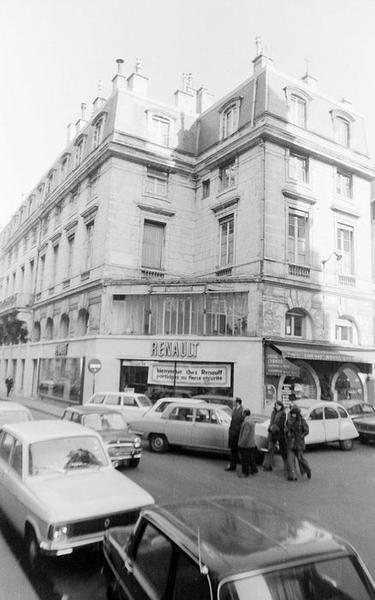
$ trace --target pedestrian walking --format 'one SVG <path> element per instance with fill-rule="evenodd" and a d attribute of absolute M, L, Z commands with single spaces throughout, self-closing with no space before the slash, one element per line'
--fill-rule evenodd
<path fill-rule="evenodd" d="M 282 457 L 285 469 L 287 466 L 287 452 L 285 432 L 286 416 L 284 405 L 281 401 L 277 400 L 275 403 L 271 416 L 268 431 L 268 451 L 264 459 L 263 468 L 266 471 L 272 471 L 274 455 L 278 448 Z"/>
<path fill-rule="evenodd" d="M 237 466 L 238 454 L 238 441 L 241 427 L 244 416 L 244 412 L 242 406 L 242 399 L 238 397 L 235 400 L 235 407 L 232 413 L 231 422 L 229 428 L 228 442 L 228 446 L 230 450 L 230 461 L 225 470 L 228 471 L 235 471 Z"/>
<path fill-rule="evenodd" d="M 5 382 L 7 390 L 7 396 L 8 398 L 13 387 L 14 382 L 12 377 L 10 376 L 8 376 L 5 380 Z"/>
<path fill-rule="evenodd" d="M 256 462 L 257 452 L 257 448 L 255 440 L 255 423 L 251 418 L 251 413 L 249 409 L 244 409 L 244 419 L 241 426 L 238 443 L 238 446 L 241 459 L 241 472 L 238 477 L 248 477 L 249 475 L 258 473 Z"/>
<path fill-rule="evenodd" d="M 305 447 L 305 438 L 309 432 L 309 427 L 302 415 L 298 406 L 293 405 L 290 410 L 286 423 L 287 460 L 288 476 L 288 480 L 293 481 L 297 481 L 297 461 L 301 475 L 306 474 L 309 480 L 311 477 L 311 469 L 306 459 L 303 454 Z"/>

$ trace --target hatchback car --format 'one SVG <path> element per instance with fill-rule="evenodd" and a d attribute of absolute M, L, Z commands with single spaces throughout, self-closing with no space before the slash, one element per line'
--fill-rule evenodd
<path fill-rule="evenodd" d="M 347 410 L 352 419 L 355 426 L 359 434 L 359 438 L 362 443 L 372 440 L 375 440 L 375 407 L 371 404 L 356 400 L 344 400 L 340 402 Z"/>
<path fill-rule="evenodd" d="M 103 543 L 108 600 L 138 599 L 193 600 L 373 600 L 375 596 L 375 584 L 363 562 L 351 545 L 322 528 L 303 518 L 289 515 L 279 509 L 249 496 L 205 498 L 142 510 L 135 528 L 114 528 L 106 532 Z"/>
<path fill-rule="evenodd" d="M 42 554 L 57 556 L 70 553 L 76 548 L 96 544 L 103 539 L 104 531 L 111 525 L 126 525 L 136 520 L 140 507 L 154 503 L 153 498 L 142 488 L 114 469 L 100 435 L 94 431 L 75 423 L 54 419 L 4 425 L 0 434 L 0 508 L 18 531 L 24 538 L 30 567 L 37 568 Z"/>
<path fill-rule="evenodd" d="M 140 461 L 142 448 L 141 439 L 131 431 L 123 415 L 119 410 L 105 406 L 95 405 L 86 405 L 82 406 L 72 406 L 67 408 L 62 415 L 62 419 L 80 424 L 93 429 L 100 434 L 107 448 L 112 464 L 117 467 L 128 465 L 131 467 L 137 467 Z"/>
<path fill-rule="evenodd" d="M 146 416 L 131 423 L 132 429 L 149 441 L 150 449 L 156 452 L 165 452 L 169 449 L 170 445 L 174 445 L 209 451 L 228 453 L 228 435 L 232 411 L 227 406 L 219 405 L 208 405 L 204 403 L 197 405 L 190 405 L 189 401 L 169 404 L 159 418 Z"/>
<path fill-rule="evenodd" d="M 141 416 L 152 406 L 152 402 L 146 395 L 132 392 L 98 392 L 91 396 L 86 404 L 103 404 L 103 405 L 115 407 L 121 410 L 127 422 L 128 422 Z"/>
<path fill-rule="evenodd" d="M 339 404 L 329 401 L 320 401 L 305 399 L 294 401 L 293 404 L 298 406 L 309 427 L 309 433 L 305 439 L 306 445 L 320 444 L 325 443 L 338 442 L 341 450 L 351 450 L 353 446 L 353 439 L 358 438 L 358 433 L 348 413 L 345 408 Z M 265 436 L 269 426 L 269 419 L 259 426 L 259 434 L 261 430 Z"/>
<path fill-rule="evenodd" d="M 21 404 L 16 402 L 8 401 L 0 401 L 0 427 L 7 423 L 30 421 L 34 419 L 31 412 L 28 408 Z"/>

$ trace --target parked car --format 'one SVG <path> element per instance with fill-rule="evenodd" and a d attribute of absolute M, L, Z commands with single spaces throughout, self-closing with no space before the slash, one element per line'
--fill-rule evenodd
<path fill-rule="evenodd" d="M 105 406 L 99 405 L 84 405 L 82 406 L 72 406 L 67 408 L 62 415 L 62 419 L 80 424 L 95 430 L 100 434 L 107 448 L 112 464 L 117 467 L 128 465 L 133 468 L 138 466 L 141 457 L 142 447 L 141 439 L 134 433 L 130 429 L 123 415 L 119 410 Z"/>
<path fill-rule="evenodd" d="M 174 600 L 317 600 L 373 600 L 375 596 L 375 584 L 362 560 L 350 544 L 303 518 L 288 515 L 280 509 L 246 496 L 242 497 L 214 497 L 143 509 L 135 527 L 109 529 L 105 534 L 103 545 L 108 600 L 123 600 L 132 598 Z"/>
<path fill-rule="evenodd" d="M 103 404 L 105 405 L 119 408 L 124 415 L 127 422 L 137 418 L 144 414 L 152 405 L 151 400 L 146 395 L 132 392 L 98 392 L 91 396 L 86 404 Z"/>
<path fill-rule="evenodd" d="M 375 407 L 371 404 L 362 401 L 354 400 L 344 400 L 340 402 L 346 409 L 350 416 L 359 434 L 359 438 L 360 442 L 365 443 L 371 440 L 375 440 Z"/>
<path fill-rule="evenodd" d="M 307 399 L 303 399 L 292 402 L 299 407 L 302 415 L 306 420 L 309 427 L 309 433 L 305 439 L 306 445 L 320 444 L 325 443 L 338 442 L 341 450 L 351 450 L 353 446 L 353 439 L 358 438 L 358 433 L 348 413 L 344 407 L 337 403 L 330 401 L 319 401 Z M 260 424 L 258 433 L 262 432 L 265 436 L 269 426 L 269 419 Z"/>
<path fill-rule="evenodd" d="M 29 421 L 33 420 L 32 412 L 25 406 L 19 403 L 11 401 L 0 401 L 0 427 L 7 423 Z"/>
<path fill-rule="evenodd" d="M 197 405 L 188 402 L 171 403 L 167 406 L 159 418 L 154 416 L 146 417 L 131 422 L 131 428 L 149 441 L 150 449 L 157 453 L 166 452 L 170 445 L 174 445 L 224 453 L 228 453 L 228 432 L 231 419 L 231 412 L 226 406 L 201 404 Z"/>
<path fill-rule="evenodd" d="M 185 403 L 191 405 L 197 405 L 204 404 L 204 401 L 197 398 L 164 397 L 156 401 L 155 404 L 144 413 L 142 418 L 147 418 L 152 417 L 159 418 L 167 407 L 168 406 L 173 403 Z"/>
<path fill-rule="evenodd" d="M 202 400 L 210 404 L 218 404 L 225 405 L 232 409 L 233 411 L 235 404 L 235 400 L 233 397 L 225 396 L 210 394 L 201 394 L 199 395 L 194 395 L 193 398 L 197 398 Z"/>
<path fill-rule="evenodd" d="M 0 508 L 25 540 L 27 555 L 31 568 L 38 568 L 42 554 L 56 556 L 71 553 L 75 548 L 93 545 L 102 541 L 105 529 L 112 525 L 126 525 L 137 520 L 140 508 L 153 503 L 153 498 L 142 488 L 114 469 L 100 435 L 94 431 L 75 423 L 54 419 L 4 425 L 0 435 Z"/>

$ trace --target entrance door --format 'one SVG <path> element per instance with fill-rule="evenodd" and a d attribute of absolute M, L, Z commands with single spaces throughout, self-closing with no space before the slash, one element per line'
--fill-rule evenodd
<path fill-rule="evenodd" d="M 331 441 L 335 441 L 339 439 L 339 426 L 340 422 L 339 415 L 337 411 L 334 407 L 325 407 L 324 410 L 325 421 L 326 439 L 327 442 Z"/>

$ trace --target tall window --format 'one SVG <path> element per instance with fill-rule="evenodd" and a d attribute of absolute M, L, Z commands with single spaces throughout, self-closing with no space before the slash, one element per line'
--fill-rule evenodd
<path fill-rule="evenodd" d="M 147 172 L 145 184 L 145 192 L 151 194 L 162 196 L 167 196 L 168 184 L 168 173 L 156 170 L 148 169 L 147 168 Z"/>
<path fill-rule="evenodd" d="M 75 148 L 75 156 L 74 160 L 75 166 L 76 167 L 80 164 L 81 164 L 83 158 L 84 144 L 84 139 L 81 139 L 77 144 Z"/>
<path fill-rule="evenodd" d="M 59 250 L 59 246 L 57 243 L 53 248 L 53 261 L 52 280 L 52 285 L 56 284 L 57 276 L 58 262 Z"/>
<path fill-rule="evenodd" d="M 209 197 L 210 195 L 210 179 L 205 179 L 207 180 L 202 181 L 202 198 L 204 199 Z"/>
<path fill-rule="evenodd" d="M 62 161 L 61 163 L 60 174 L 60 178 L 62 182 L 65 178 L 67 174 L 68 166 L 68 156 L 65 156 Z"/>
<path fill-rule="evenodd" d="M 233 264 L 234 256 L 234 216 L 232 215 L 227 217 L 219 222 L 220 232 L 220 249 L 219 266 L 224 266 Z"/>
<path fill-rule="evenodd" d="M 163 269 L 164 257 L 165 226 L 164 224 L 150 221 L 145 221 L 144 224 L 142 258 L 142 267 L 159 269 Z"/>
<path fill-rule="evenodd" d="M 86 225 L 86 241 L 85 264 L 85 269 L 87 270 L 91 268 L 92 264 L 93 241 L 94 224 L 94 220 Z"/>
<path fill-rule="evenodd" d="M 70 278 L 71 274 L 73 265 L 73 263 L 74 246 L 75 236 L 71 235 L 68 239 L 67 268 L 66 277 Z"/>
<path fill-rule="evenodd" d="M 338 143 L 344 146 L 348 147 L 350 144 L 350 126 L 349 122 L 345 119 L 341 117 L 336 117 L 336 138 Z"/>
<path fill-rule="evenodd" d="M 34 260 L 31 260 L 29 264 L 29 282 L 28 291 L 31 292 L 33 291 L 33 287 L 34 271 Z"/>
<path fill-rule="evenodd" d="M 301 183 L 308 183 L 308 158 L 306 157 L 294 154 L 291 153 L 289 157 L 289 177 Z"/>
<path fill-rule="evenodd" d="M 222 166 L 219 170 L 219 177 L 220 183 L 219 187 L 221 191 L 234 186 L 236 183 L 236 179 L 237 169 L 235 160 Z"/>
<path fill-rule="evenodd" d="M 344 319 L 340 319 L 336 322 L 335 329 L 335 340 L 342 342 L 353 343 L 353 324 L 351 321 Z"/>
<path fill-rule="evenodd" d="M 103 117 L 98 121 L 97 121 L 94 128 L 93 143 L 93 148 L 97 148 L 100 144 L 103 138 L 104 124 L 104 117 Z"/>
<path fill-rule="evenodd" d="M 352 198 L 352 176 L 348 174 L 343 172 L 337 171 L 336 184 L 336 190 L 337 194 L 346 198 Z"/>
<path fill-rule="evenodd" d="M 169 145 L 170 133 L 170 121 L 166 118 L 159 116 L 153 115 L 151 123 L 151 132 L 153 141 L 159 144 L 167 146 Z"/>
<path fill-rule="evenodd" d="M 291 119 L 294 124 L 304 128 L 306 128 L 306 101 L 302 98 L 297 95 L 292 94 L 290 99 L 291 105 Z"/>
<path fill-rule="evenodd" d="M 288 261 L 292 263 L 301 264 L 308 264 L 308 214 L 301 211 L 290 209 L 288 217 Z"/>
<path fill-rule="evenodd" d="M 228 107 L 222 114 L 222 138 L 225 138 L 229 136 L 233 133 L 238 130 L 239 118 L 239 106 L 237 103 Z"/>
<path fill-rule="evenodd" d="M 340 224 L 337 229 L 337 251 L 342 257 L 338 264 L 340 271 L 343 275 L 354 275 L 354 250 L 353 239 L 354 235 L 353 228 L 345 225 Z"/>
<path fill-rule="evenodd" d="M 290 336 L 299 337 L 303 337 L 304 315 L 296 311 L 288 311 L 285 316 L 285 335 Z"/>
<path fill-rule="evenodd" d="M 39 272 L 39 291 L 42 291 L 44 288 L 45 270 L 45 266 L 46 256 L 44 255 L 42 256 L 40 256 L 40 260 L 39 267 L 40 271 Z"/>

